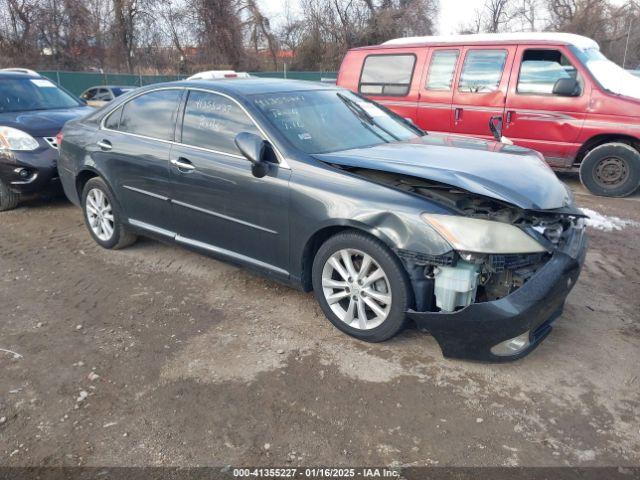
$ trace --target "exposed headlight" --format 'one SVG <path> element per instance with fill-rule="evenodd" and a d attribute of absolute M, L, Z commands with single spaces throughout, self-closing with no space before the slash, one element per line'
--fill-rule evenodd
<path fill-rule="evenodd" d="M 432 214 L 424 213 L 420 217 L 438 232 L 444 239 L 450 243 L 455 250 L 468 252 L 500 254 L 530 253 L 547 251 L 544 247 L 516 226 L 500 222 L 459 216 Z"/>
<path fill-rule="evenodd" d="M 18 129 L 5 126 L 0 126 L 0 149 L 19 151 L 31 151 L 39 148 L 38 142 L 30 135 Z"/>

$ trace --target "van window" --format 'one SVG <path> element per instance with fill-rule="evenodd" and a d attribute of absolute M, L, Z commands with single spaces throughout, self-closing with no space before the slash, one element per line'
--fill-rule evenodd
<path fill-rule="evenodd" d="M 577 78 L 577 70 L 561 52 L 557 50 L 543 50 L 526 50 L 523 55 L 517 87 L 517 92 L 523 94 L 536 94 L 549 95 L 553 94 L 553 87 L 558 80 L 564 78 Z"/>
<path fill-rule="evenodd" d="M 360 93 L 372 95 L 399 96 L 405 96 L 409 91 L 413 73 L 416 57 L 412 54 L 403 54 L 401 55 L 370 55 L 365 59 L 361 76 L 359 89 Z"/>
<path fill-rule="evenodd" d="M 458 90 L 462 92 L 481 93 L 493 92 L 497 90 L 503 73 L 507 56 L 507 50 L 471 50 L 467 52 L 459 82 Z"/>
<path fill-rule="evenodd" d="M 221 95 L 199 91 L 191 91 L 186 104 L 183 123 L 181 143 L 194 146 L 232 154 L 241 154 L 234 142 L 236 135 L 241 132 L 249 132 L 261 136 L 259 131 L 253 122 L 241 108 L 233 101 Z"/>
<path fill-rule="evenodd" d="M 120 131 L 163 140 L 172 140 L 174 127 L 174 113 L 176 112 L 181 92 L 179 89 L 153 91 L 139 96 L 124 105 L 118 129 Z"/>
<path fill-rule="evenodd" d="M 459 50 L 436 50 L 432 55 L 425 88 L 431 90 L 449 91 L 451 88 L 456 65 L 459 54 Z"/>

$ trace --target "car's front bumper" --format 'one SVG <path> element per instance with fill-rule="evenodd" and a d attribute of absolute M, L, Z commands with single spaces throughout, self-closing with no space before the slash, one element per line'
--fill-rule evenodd
<path fill-rule="evenodd" d="M 533 277 L 520 288 L 506 297 L 493 301 L 472 304 L 458 311 L 452 313 L 408 311 L 408 317 L 416 322 L 419 328 L 427 330 L 438 342 L 445 357 L 497 362 L 504 362 L 524 357 L 539 345 L 551 330 L 551 323 L 562 313 L 565 300 L 578 278 L 586 255 L 587 239 L 583 229 L 574 229 L 570 239 L 563 250 L 555 252 L 547 263 L 537 271 Z M 498 355 L 492 353 L 492 348 L 501 343 L 519 336 L 529 331 L 529 341 L 523 349 L 512 354 Z"/>
<path fill-rule="evenodd" d="M 57 168 L 58 150 L 46 145 L 42 139 L 41 147 L 35 151 L 0 152 L 0 179 L 7 184 L 10 189 L 19 194 L 30 194 L 40 192 L 49 188 L 60 188 Z M 23 168 L 28 172 L 27 176 L 20 175 Z"/>

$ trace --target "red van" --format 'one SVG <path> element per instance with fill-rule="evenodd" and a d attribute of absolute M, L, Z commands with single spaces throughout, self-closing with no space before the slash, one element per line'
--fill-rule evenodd
<path fill-rule="evenodd" d="M 491 138 L 490 120 L 502 125 L 501 134 L 518 144 L 542 152 L 551 167 L 558 170 L 579 169 L 582 182 L 594 194 L 608 196 L 627 196 L 640 186 L 640 79 L 605 58 L 599 50 L 598 44 L 589 38 L 566 33 L 515 33 L 403 38 L 389 41 L 381 45 L 351 49 L 343 60 L 337 79 L 339 85 L 376 101 L 415 123 L 424 130 Z"/>

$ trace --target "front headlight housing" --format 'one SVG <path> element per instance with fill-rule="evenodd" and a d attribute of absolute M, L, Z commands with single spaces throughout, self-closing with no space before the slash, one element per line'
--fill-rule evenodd
<path fill-rule="evenodd" d="M 40 147 L 37 140 L 27 133 L 15 128 L 4 126 L 0 126 L 0 149 L 16 151 L 32 151 Z"/>
<path fill-rule="evenodd" d="M 545 248 L 519 228 L 510 224 L 495 221 L 459 216 L 422 213 L 421 218 L 432 227 L 457 251 L 492 254 L 510 254 L 544 252 Z"/>

